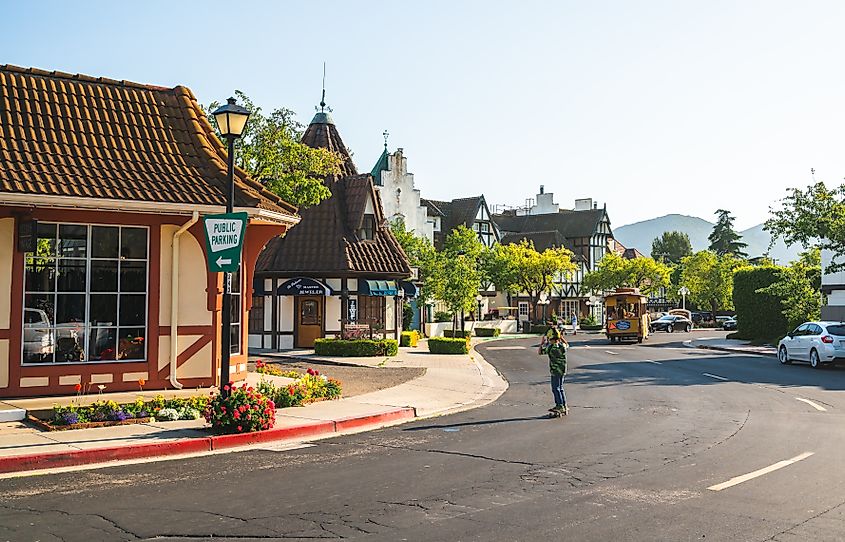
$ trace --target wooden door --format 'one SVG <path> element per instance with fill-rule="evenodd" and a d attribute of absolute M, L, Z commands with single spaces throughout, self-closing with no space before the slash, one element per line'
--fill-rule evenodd
<path fill-rule="evenodd" d="M 299 348 L 312 348 L 315 343 L 315 339 L 323 337 L 323 297 L 317 296 L 296 296 L 296 339 L 295 346 Z"/>

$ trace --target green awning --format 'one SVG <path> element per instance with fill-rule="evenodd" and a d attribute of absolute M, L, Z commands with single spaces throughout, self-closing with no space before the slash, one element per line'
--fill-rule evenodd
<path fill-rule="evenodd" d="M 393 296 L 398 294 L 398 287 L 396 281 L 370 280 L 358 280 L 359 287 L 358 290 L 358 295 L 379 296 Z"/>

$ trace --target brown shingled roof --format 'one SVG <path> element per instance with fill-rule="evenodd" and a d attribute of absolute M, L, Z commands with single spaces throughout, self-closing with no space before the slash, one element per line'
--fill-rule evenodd
<path fill-rule="evenodd" d="M 39 195 L 65 196 L 200 205 L 224 206 L 226 198 L 226 151 L 189 89 L 182 86 L 170 88 L 0 64 L 0 192 Z M 295 216 L 295 209 L 238 168 L 236 174 L 235 206 L 259 208 L 291 216 Z"/>
<path fill-rule="evenodd" d="M 356 174 L 357 170 L 328 114 L 319 111 L 301 139 L 308 146 L 328 148 L 344 156 L 341 175 L 324 180 L 332 193 L 330 197 L 319 204 L 301 211 L 301 222 L 284 236 L 270 241 L 261 254 L 256 265 L 256 276 L 292 276 L 300 274 L 327 274 L 357 276 L 375 276 L 379 275 L 403 278 L 410 275 L 410 263 L 384 220 L 383 211 L 370 174 Z M 373 202 L 376 227 L 373 240 L 359 239 L 357 231 L 361 228 L 368 200 Z"/>

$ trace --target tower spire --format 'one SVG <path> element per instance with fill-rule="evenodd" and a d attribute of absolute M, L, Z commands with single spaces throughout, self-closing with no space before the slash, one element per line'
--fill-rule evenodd
<path fill-rule="evenodd" d="M 320 105 L 320 111 L 323 112 L 326 106 L 325 99 L 325 86 L 326 68 L 326 64 L 324 60 L 323 67 L 322 92 L 321 100 Z"/>

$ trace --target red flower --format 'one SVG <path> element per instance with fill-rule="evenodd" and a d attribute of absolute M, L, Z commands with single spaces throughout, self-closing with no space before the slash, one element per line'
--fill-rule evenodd
<path fill-rule="evenodd" d="M 238 425 L 240 426 L 237 426 L 237 430 L 240 432 L 242 432 L 242 426 Z"/>
<path fill-rule="evenodd" d="M 77 383 L 74 387 L 75 391 L 80 392 L 82 388 L 81 384 L 79 383 Z"/>
<path fill-rule="evenodd" d="M 233 418 L 236 419 L 240 419 L 240 412 L 239 412 L 236 410 L 233 414 Z"/>
<path fill-rule="evenodd" d="M 229 391 L 230 388 L 229 385 L 224 385 L 224 388 L 223 386 L 224 391 Z"/>

